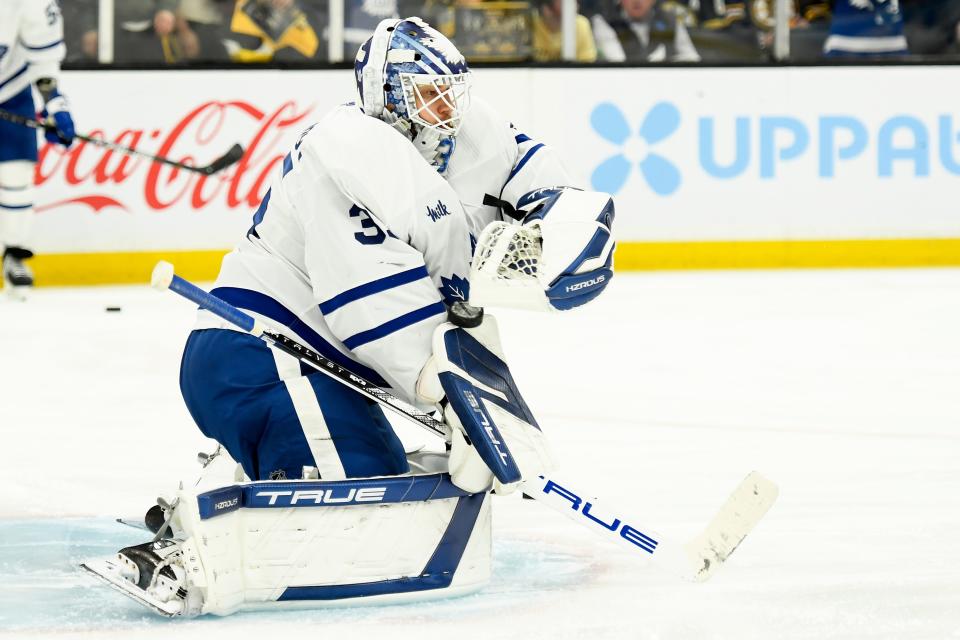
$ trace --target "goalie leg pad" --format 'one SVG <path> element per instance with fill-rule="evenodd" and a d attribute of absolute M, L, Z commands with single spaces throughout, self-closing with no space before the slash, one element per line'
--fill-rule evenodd
<path fill-rule="evenodd" d="M 143 545 L 145 556 L 162 555 L 168 561 L 157 571 L 159 564 L 107 559 L 85 562 L 86 568 L 129 596 L 164 615 L 230 614 L 239 610 L 316 607 L 332 601 L 393 602 L 447 597 L 476 591 L 488 581 L 491 569 L 491 534 L 490 501 L 486 493 L 471 494 L 454 487 L 447 473 L 331 481 L 251 482 L 180 490 L 173 520 L 180 539 Z M 129 559 L 132 549 L 124 549 L 119 555 Z"/>

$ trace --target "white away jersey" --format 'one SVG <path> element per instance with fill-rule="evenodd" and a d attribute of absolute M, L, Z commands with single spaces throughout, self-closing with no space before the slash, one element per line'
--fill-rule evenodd
<path fill-rule="evenodd" d="M 515 203 L 521 195 L 537 187 L 570 183 L 566 174 L 549 151 L 502 120 L 484 103 L 476 99 L 457 138 L 457 145 L 444 178 L 422 158 L 408 139 L 385 123 L 362 113 L 354 104 L 341 106 L 307 129 L 287 155 L 254 217 L 246 238 L 225 259 L 213 293 L 267 321 L 271 325 L 304 342 L 323 355 L 382 385 L 389 385 L 409 402 L 415 402 L 415 382 L 431 351 L 431 333 L 445 318 L 447 304 L 468 298 L 468 276 L 474 241 L 481 228 L 499 216 L 497 207 L 483 204 L 485 195 Z M 207 312 L 202 312 L 198 328 L 229 327 Z"/>
<path fill-rule="evenodd" d="M 1 0 L 0 5 L 0 103 L 7 101 L 37 79 L 44 77 L 57 77 L 65 52 L 62 18 L 57 0 Z"/>

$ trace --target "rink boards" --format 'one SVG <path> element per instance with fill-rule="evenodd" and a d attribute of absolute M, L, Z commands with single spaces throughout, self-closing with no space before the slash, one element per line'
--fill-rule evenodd
<path fill-rule="evenodd" d="M 960 220 L 954 200 L 960 176 L 960 102 L 951 67 L 884 67 L 873 68 L 480 69 L 473 92 L 496 105 L 522 132 L 559 150 L 580 185 L 613 193 L 617 203 L 618 269 L 822 266 L 892 266 L 960 264 Z M 34 229 L 38 283 L 47 285 L 145 281 L 157 258 L 171 259 L 185 277 L 209 279 L 215 275 L 221 255 L 240 239 L 288 148 L 302 130 L 332 107 L 353 98 L 353 75 L 348 71 L 236 71 L 68 72 L 62 80 L 80 130 L 155 154 L 206 164 L 239 141 L 248 151 L 239 164 L 212 178 L 192 174 L 84 144 L 67 152 L 44 146 L 38 166 L 37 212 Z"/>

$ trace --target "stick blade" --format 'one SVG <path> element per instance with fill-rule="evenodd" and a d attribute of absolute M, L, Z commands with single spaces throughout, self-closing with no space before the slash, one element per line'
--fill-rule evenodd
<path fill-rule="evenodd" d="M 209 175 L 214 174 L 239 161 L 244 156 L 244 148 L 239 144 L 234 144 L 224 155 L 216 159 L 210 164 L 202 169 L 204 174 Z"/>
<path fill-rule="evenodd" d="M 683 547 L 687 557 L 693 568 L 692 581 L 703 582 L 710 578 L 727 560 L 744 539 L 769 510 L 779 495 L 779 490 L 776 484 L 755 471 L 749 474 L 733 492 L 703 532 Z"/>

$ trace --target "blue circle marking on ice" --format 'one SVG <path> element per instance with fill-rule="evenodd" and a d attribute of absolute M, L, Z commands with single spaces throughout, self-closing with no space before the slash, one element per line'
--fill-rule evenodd
<path fill-rule="evenodd" d="M 79 567 L 83 561 L 113 554 L 121 548 L 149 540 L 149 533 L 106 519 L 50 519 L 0 521 L 0 629 L 24 633 L 62 631 L 80 632 L 107 629 L 116 630 L 154 625 L 183 624 L 184 620 L 163 618 L 111 589 Z M 530 540 L 502 539 L 494 542 L 492 580 L 480 591 L 471 595 L 427 602 L 362 607 L 345 603 L 340 607 L 296 611 L 296 622 L 374 621 L 385 616 L 422 615 L 426 605 L 432 613 L 451 615 L 491 611 L 514 604 L 518 593 L 524 594 L 525 601 L 542 597 L 562 597 L 563 592 L 591 581 L 594 571 L 591 561 L 582 555 Z M 236 614 L 248 622 L 289 620 L 290 611 L 261 611 Z M 200 620 L 216 620 L 212 616 Z"/>
<path fill-rule="evenodd" d="M 106 519 L 71 519 L 50 518 L 37 520 L 0 520 L 0 628 L 21 631 L 42 631 L 60 629 L 81 630 L 145 623 L 156 616 L 93 578 L 78 566 L 83 560 L 111 555 L 121 548 L 144 541 L 148 534 Z"/>

